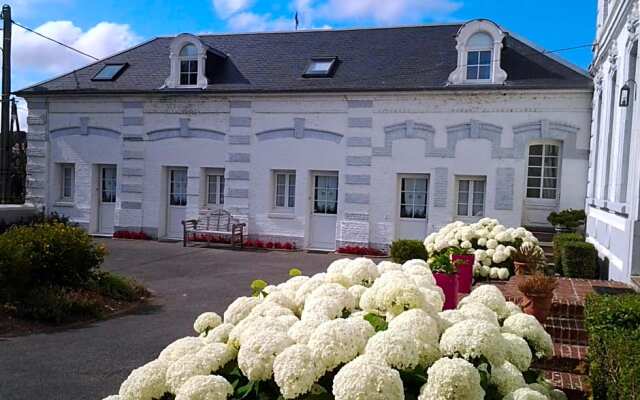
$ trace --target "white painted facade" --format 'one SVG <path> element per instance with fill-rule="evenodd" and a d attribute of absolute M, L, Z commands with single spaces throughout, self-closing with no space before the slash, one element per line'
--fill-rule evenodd
<path fill-rule="evenodd" d="M 591 71 L 595 78 L 595 90 L 593 102 L 593 118 L 589 180 L 586 207 L 588 215 L 587 228 L 588 241 L 595 245 L 604 263 L 608 266 L 610 279 L 628 282 L 632 275 L 640 275 L 640 134 L 640 103 L 637 97 L 637 83 L 640 79 L 638 52 L 638 42 L 640 31 L 638 12 L 639 2 L 635 0 L 598 0 L 598 15 L 597 44 Z M 629 106 L 620 107 L 621 89 L 626 85 L 631 91 Z"/>
<path fill-rule="evenodd" d="M 112 230 L 143 230 L 157 237 L 175 236 L 175 213 L 168 210 L 168 175 L 173 167 L 186 170 L 186 205 L 176 209 L 188 218 L 196 216 L 207 204 L 206 171 L 216 171 L 225 176 L 224 207 L 247 223 L 249 237 L 268 240 L 295 241 L 298 247 L 333 247 L 345 244 L 384 247 L 397 238 L 407 236 L 419 238 L 451 221 L 463 218 L 457 215 L 458 177 L 485 179 L 483 216 L 496 217 L 509 226 L 545 224 L 549 210 L 581 207 L 585 198 L 591 111 L 591 91 L 585 90 L 492 91 L 487 90 L 376 94 L 218 96 L 202 94 L 172 96 L 118 97 L 29 97 L 29 202 L 72 217 L 93 233 L 111 233 L 100 220 L 100 167 L 117 167 L 117 190 L 113 213 Z M 558 144 L 560 180 L 557 198 L 545 205 L 526 198 L 527 153 L 531 143 Z M 400 218 L 400 178 L 427 178 L 427 218 Z M 338 202 L 336 215 L 318 216 L 312 212 L 313 174 L 338 176 Z M 275 207 L 275 171 L 295 172 L 295 203 L 293 208 Z M 61 200 L 62 165 L 74 165 L 74 194 L 68 201 Z"/>

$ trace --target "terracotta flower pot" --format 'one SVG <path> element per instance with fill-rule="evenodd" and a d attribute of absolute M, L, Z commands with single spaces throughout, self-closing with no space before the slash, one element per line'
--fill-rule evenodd
<path fill-rule="evenodd" d="M 545 322 L 548 315 L 549 315 L 552 304 L 553 292 L 546 294 L 524 294 L 522 299 L 521 304 L 523 310 L 526 314 L 533 315 L 541 324 Z"/>
<path fill-rule="evenodd" d="M 514 261 L 514 263 L 513 261 L 514 267 L 515 275 L 529 275 L 529 267 L 527 263 Z"/>
<path fill-rule="evenodd" d="M 473 266 L 475 258 L 474 254 L 470 254 L 456 255 L 455 254 L 451 256 L 453 262 L 456 266 L 458 270 L 458 288 L 460 293 L 470 293 L 471 291 L 473 276 Z"/>
<path fill-rule="evenodd" d="M 445 301 L 443 307 L 444 310 L 453 309 L 457 308 L 458 298 L 458 274 L 448 274 L 437 272 L 432 275 L 434 275 L 437 285 L 442 288 L 445 295 Z"/>

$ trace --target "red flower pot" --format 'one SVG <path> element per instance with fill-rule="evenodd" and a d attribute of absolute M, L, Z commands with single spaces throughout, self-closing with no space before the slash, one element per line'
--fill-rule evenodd
<path fill-rule="evenodd" d="M 471 291 L 473 275 L 473 266 L 475 258 L 474 254 L 470 254 L 456 255 L 451 255 L 452 261 L 456 265 L 458 272 L 458 286 L 459 292 L 464 293 L 470 293 Z M 455 262 L 459 259 L 458 263 Z"/>
<path fill-rule="evenodd" d="M 443 310 L 455 309 L 457 307 L 458 299 L 458 274 L 448 274 L 436 272 L 432 275 L 434 275 L 437 285 L 442 288 L 445 295 L 445 301 L 443 306 Z"/>

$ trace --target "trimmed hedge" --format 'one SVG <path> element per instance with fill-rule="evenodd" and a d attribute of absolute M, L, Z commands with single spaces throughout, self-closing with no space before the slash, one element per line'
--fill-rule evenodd
<path fill-rule="evenodd" d="M 585 321 L 589 336 L 589 351 L 588 358 L 590 365 L 590 377 L 594 400 L 607 399 L 625 399 L 636 400 L 640 399 L 640 294 L 628 294 L 616 296 L 598 295 L 593 294 L 587 297 L 585 308 Z"/>
<path fill-rule="evenodd" d="M 584 237 L 577 233 L 559 233 L 554 235 L 553 240 L 553 247 L 554 263 L 558 271 L 562 270 L 561 269 L 562 261 L 562 248 L 565 243 L 577 241 L 578 242 L 584 242 Z"/>
<path fill-rule="evenodd" d="M 414 240 L 400 239 L 392 242 L 390 249 L 390 254 L 393 261 L 401 264 L 412 259 L 418 259 L 427 260 L 428 256 L 426 249 L 422 241 L 418 240 Z"/>
<path fill-rule="evenodd" d="M 597 252 L 594 246 L 590 243 L 584 242 L 571 241 L 563 243 L 561 255 L 562 263 L 562 272 L 565 277 L 593 279 L 598 278 L 597 256 Z"/>

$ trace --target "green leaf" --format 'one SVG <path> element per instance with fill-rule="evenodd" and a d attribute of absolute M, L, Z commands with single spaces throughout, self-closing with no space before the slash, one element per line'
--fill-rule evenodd
<path fill-rule="evenodd" d="M 234 395 L 238 398 L 240 399 L 244 399 L 248 397 L 251 392 L 253 391 L 255 382 L 253 381 L 249 381 L 248 383 L 238 388 L 237 389 Z"/>
<path fill-rule="evenodd" d="M 261 279 L 257 279 L 252 282 L 250 286 L 252 290 L 252 295 L 255 297 L 261 294 L 264 288 L 268 286 L 267 282 Z"/>
<path fill-rule="evenodd" d="M 300 269 L 296 268 L 291 268 L 293 269 L 290 269 L 288 274 L 289 274 L 290 277 L 294 277 L 302 275 L 302 271 Z"/>
<path fill-rule="evenodd" d="M 388 326 L 388 324 L 384 318 L 375 314 L 371 313 L 369 313 L 364 316 L 364 320 L 368 321 L 374 328 L 375 332 L 383 331 L 387 330 Z"/>

